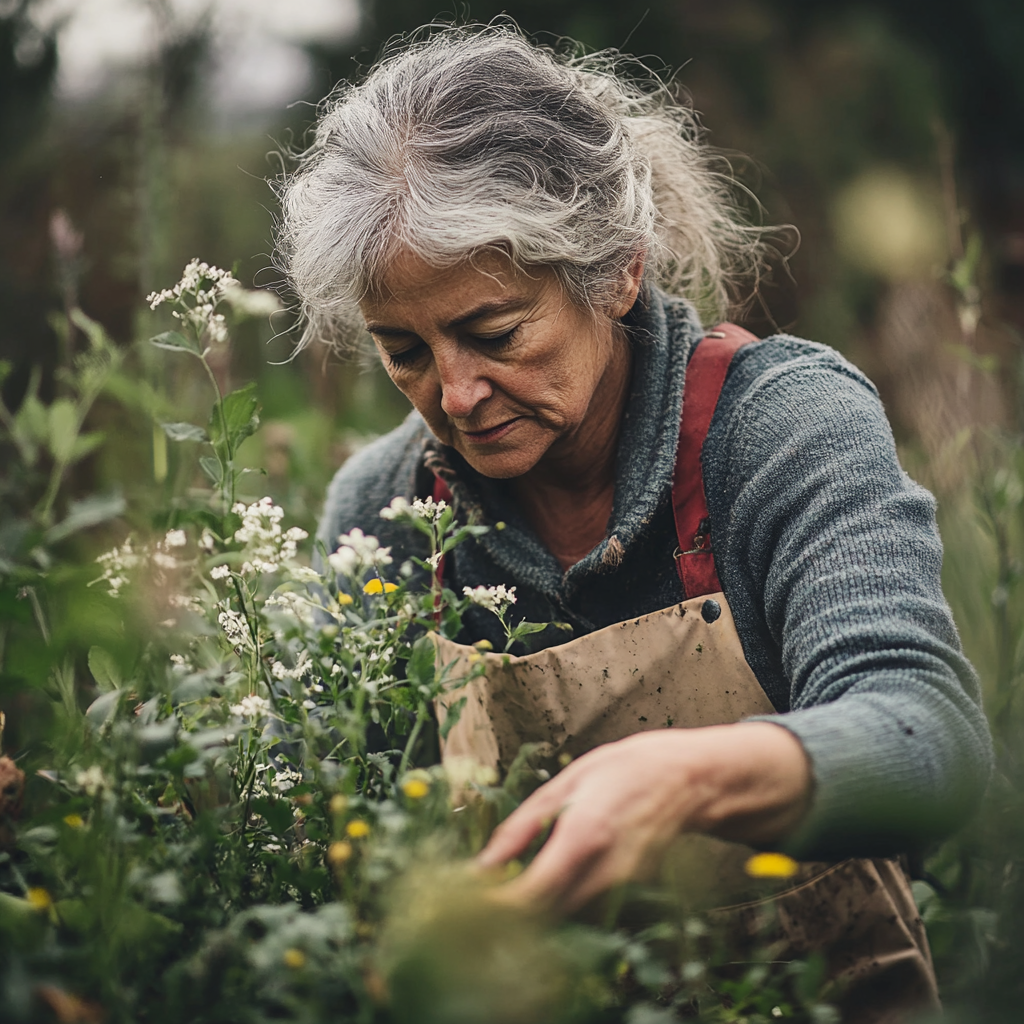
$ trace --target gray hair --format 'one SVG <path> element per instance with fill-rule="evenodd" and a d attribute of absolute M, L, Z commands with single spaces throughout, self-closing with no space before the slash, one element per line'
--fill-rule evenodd
<path fill-rule="evenodd" d="M 397 252 L 408 249 L 433 266 L 450 267 L 485 249 L 500 248 L 517 268 L 550 267 L 573 302 L 596 311 L 617 294 L 625 272 L 639 254 L 646 254 L 647 278 L 693 301 L 707 319 L 727 311 L 738 281 L 757 277 L 765 257 L 765 228 L 746 224 L 729 167 L 704 144 L 695 116 L 654 73 L 641 82 L 620 73 L 624 58 L 612 51 L 577 57 L 530 44 L 512 25 L 492 25 L 432 30 L 392 45 L 360 85 L 343 84 L 324 102 L 312 146 L 299 156 L 297 168 L 277 184 L 283 210 L 277 237 L 280 257 L 306 321 L 302 345 L 314 338 L 335 343 L 350 341 L 360 332 L 359 301 L 381 281 Z"/>

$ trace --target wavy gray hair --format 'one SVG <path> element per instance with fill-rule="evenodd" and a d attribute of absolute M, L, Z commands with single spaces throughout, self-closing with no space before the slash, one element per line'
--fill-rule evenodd
<path fill-rule="evenodd" d="M 298 158 L 297 168 L 277 184 L 283 212 L 277 233 L 282 265 L 300 301 L 306 325 L 301 341 L 350 342 L 361 329 L 358 301 L 382 279 L 396 253 L 407 248 L 435 267 L 453 266 L 485 248 L 501 248 L 519 268 L 550 267 L 573 302 L 597 311 L 614 296 L 636 255 L 646 253 L 647 275 L 667 290 L 687 296 L 707 318 L 726 312 L 737 281 L 756 279 L 763 263 L 767 229 L 746 224 L 728 165 L 705 146 L 695 117 L 653 73 L 642 84 L 619 73 L 623 58 L 613 51 L 574 57 L 530 44 L 512 25 L 449 27 L 393 44 L 360 85 L 343 84 L 324 102 L 312 146 Z"/>

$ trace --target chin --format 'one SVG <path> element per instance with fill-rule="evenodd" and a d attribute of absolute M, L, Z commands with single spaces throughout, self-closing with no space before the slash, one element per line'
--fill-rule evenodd
<path fill-rule="evenodd" d="M 470 454 L 464 451 L 460 452 L 472 468 L 482 475 L 492 479 L 511 479 L 521 476 L 530 470 L 537 462 L 536 458 L 524 457 L 521 453 L 505 452 L 491 454 L 475 453 Z"/>

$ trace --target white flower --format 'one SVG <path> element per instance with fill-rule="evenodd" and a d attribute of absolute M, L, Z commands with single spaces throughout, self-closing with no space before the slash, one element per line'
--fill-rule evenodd
<path fill-rule="evenodd" d="M 389 505 L 381 510 L 379 514 L 381 518 L 391 521 L 409 513 L 411 509 L 410 504 L 407 499 L 401 496 L 397 496 L 391 500 Z"/>
<path fill-rule="evenodd" d="M 436 572 L 444 556 L 440 551 L 426 559 L 427 563 L 430 567 L 430 568 Z"/>
<path fill-rule="evenodd" d="M 299 679 L 306 674 L 312 664 L 308 651 L 302 651 L 298 661 L 294 667 L 290 669 L 281 662 L 276 660 L 272 662 L 271 671 L 274 677 L 278 679 Z"/>
<path fill-rule="evenodd" d="M 231 576 L 231 571 L 228 565 L 222 564 L 213 567 L 210 571 L 210 577 L 215 580 L 225 579 Z"/>
<path fill-rule="evenodd" d="M 199 548 L 206 553 L 211 553 L 215 550 L 216 542 L 215 537 L 209 530 L 204 528 L 198 543 Z"/>
<path fill-rule="evenodd" d="M 83 771 L 79 771 L 75 777 L 75 785 L 91 797 L 95 796 L 102 790 L 108 787 L 108 782 L 100 766 L 94 765 Z"/>
<path fill-rule="evenodd" d="M 218 621 L 228 640 L 234 646 L 249 646 L 251 639 L 246 620 L 242 615 L 230 609 L 225 609 L 218 616 Z"/>
<path fill-rule="evenodd" d="M 187 538 L 184 530 L 180 529 L 175 529 L 167 532 L 162 545 L 166 548 L 179 547 L 186 546 Z"/>
<path fill-rule="evenodd" d="M 178 654 L 170 654 L 170 660 L 173 664 L 181 666 L 186 664 L 184 657 Z"/>
<path fill-rule="evenodd" d="M 348 576 L 358 576 L 369 569 L 378 569 L 391 564 L 390 547 L 381 547 L 377 538 L 371 535 L 366 535 L 358 528 L 353 528 L 352 532 L 338 536 L 339 547 L 327 560 L 336 573 Z"/>
<path fill-rule="evenodd" d="M 331 669 L 331 676 L 335 677 L 342 672 L 342 665 L 339 663 L 335 663 Z"/>
<path fill-rule="evenodd" d="M 317 706 L 315 702 L 309 699 L 302 701 L 303 708 L 310 710 L 315 709 Z"/>
<path fill-rule="evenodd" d="M 270 291 L 262 289 L 258 290 L 248 290 L 236 282 L 232 282 L 224 291 L 224 297 L 236 311 L 251 317 L 260 317 L 269 316 L 281 309 L 281 304 L 277 295 Z"/>
<path fill-rule="evenodd" d="M 472 602 L 496 614 L 502 614 L 508 607 L 516 602 L 515 587 L 506 588 L 503 584 L 493 587 L 479 586 L 474 588 L 464 587 L 463 594 Z"/>
<path fill-rule="evenodd" d="M 256 719 L 266 716 L 270 710 L 270 703 L 266 698 L 252 693 L 242 698 L 239 704 L 230 707 L 230 713 L 238 717 Z"/>
<path fill-rule="evenodd" d="M 128 537 L 123 544 L 97 557 L 96 561 L 103 567 L 103 573 L 95 582 L 106 582 L 110 595 L 116 597 L 128 581 L 127 573 L 138 566 L 142 556 L 134 550 L 131 537 Z"/>
<path fill-rule="evenodd" d="M 240 502 L 234 505 L 232 511 L 242 516 L 242 525 L 234 534 L 234 540 L 245 546 L 248 558 L 242 572 L 260 572 L 267 573 L 279 571 L 281 561 L 288 562 L 296 557 L 298 542 L 307 538 L 307 531 L 294 526 L 285 532 L 280 527 L 285 512 L 269 497 L 265 497 L 248 506 Z"/>
<path fill-rule="evenodd" d="M 302 775 L 299 771 L 285 768 L 278 770 L 272 783 L 273 787 L 280 792 L 286 792 L 302 781 Z"/>
<path fill-rule="evenodd" d="M 321 582 L 321 577 L 315 570 L 307 566 L 297 565 L 289 567 L 288 573 L 293 580 L 300 583 L 317 583 Z"/>
<path fill-rule="evenodd" d="M 177 568 L 179 563 L 176 558 L 158 549 L 151 555 L 153 564 L 162 569 L 172 570 Z"/>
<path fill-rule="evenodd" d="M 441 515 L 448 506 L 444 500 L 435 502 L 431 497 L 426 499 L 415 499 L 412 505 L 413 511 L 422 518 L 429 521 L 435 521 L 440 519 Z"/>

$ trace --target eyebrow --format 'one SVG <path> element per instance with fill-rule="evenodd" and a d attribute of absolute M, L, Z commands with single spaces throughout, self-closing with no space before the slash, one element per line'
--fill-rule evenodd
<path fill-rule="evenodd" d="M 516 297 L 492 300 L 482 303 L 442 326 L 446 330 L 459 327 L 482 317 L 512 310 L 526 305 L 529 300 L 523 297 Z M 366 326 L 370 333 L 386 337 L 398 337 L 408 335 L 415 332 L 403 328 L 393 327 L 382 324 L 368 322 Z"/>

